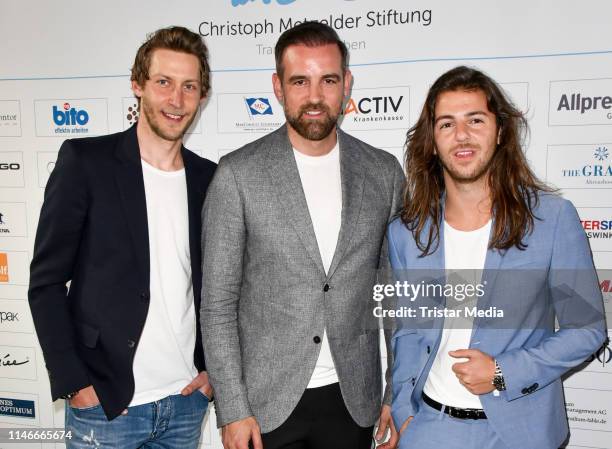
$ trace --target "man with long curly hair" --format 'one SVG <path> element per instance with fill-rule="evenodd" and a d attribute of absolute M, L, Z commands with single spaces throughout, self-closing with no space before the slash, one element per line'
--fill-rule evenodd
<path fill-rule="evenodd" d="M 411 315 L 398 321 L 393 340 L 394 359 L 392 415 L 401 433 L 400 448 L 556 449 L 567 438 L 568 428 L 560 376 L 592 354 L 606 338 L 603 304 L 587 240 L 574 207 L 537 179 L 528 165 L 522 147 L 528 123 L 492 79 L 478 70 L 459 66 L 442 75 L 431 87 L 416 125 L 408 131 L 406 157 L 407 184 L 401 215 L 389 226 L 388 237 L 391 263 L 398 281 L 415 283 L 422 295 L 410 297 Z M 555 331 L 555 317 L 560 327 Z"/>

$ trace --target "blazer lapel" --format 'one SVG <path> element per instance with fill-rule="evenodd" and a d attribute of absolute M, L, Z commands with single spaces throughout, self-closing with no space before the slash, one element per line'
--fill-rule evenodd
<path fill-rule="evenodd" d="M 352 235 L 361 210 L 365 175 L 363 166 L 363 162 L 359 157 L 358 150 L 347 144 L 345 134 L 338 128 L 342 198 L 341 226 L 333 258 L 328 272 L 327 277 L 331 277 L 337 268 L 345 252 L 350 244 Z"/>
<path fill-rule="evenodd" d="M 477 302 L 477 308 L 480 310 L 485 309 L 490 304 L 492 304 L 495 288 L 495 284 L 503 259 L 505 253 L 499 249 L 489 248 L 486 255 L 484 268 L 480 282 L 485 285 L 484 294 Z M 489 320 L 488 318 L 480 318 L 476 317 L 474 321 L 472 334 L 471 338 L 470 347 L 473 345 L 477 346 L 480 344 L 479 337 L 479 331 L 483 322 Z M 495 220 L 493 219 L 491 226 L 489 241 L 494 230 Z"/>
<path fill-rule="evenodd" d="M 308 208 L 291 144 L 288 138 L 286 126 L 283 126 L 272 135 L 268 155 L 268 168 L 270 179 L 276 190 L 280 208 L 284 211 L 311 259 L 313 260 L 321 272 L 325 272 L 322 261 Z"/>
<path fill-rule="evenodd" d="M 148 287 L 149 283 L 150 264 L 149 259 L 149 243 L 146 201 L 143 176 L 136 130 L 136 124 L 123 134 L 115 153 L 118 160 L 116 167 L 115 175 L 121 203 L 131 239 L 137 262 L 137 268 L 141 273 L 144 284 Z"/>
<path fill-rule="evenodd" d="M 188 212 L 189 240 L 190 255 L 192 274 L 192 280 L 194 291 L 195 304 L 197 309 L 199 308 L 200 288 L 201 284 L 200 267 L 201 260 L 200 253 L 201 226 L 200 226 L 203 197 L 199 183 L 199 178 L 193 163 L 193 156 L 186 148 L 182 147 L 181 151 L 184 165 L 187 188 Z"/>

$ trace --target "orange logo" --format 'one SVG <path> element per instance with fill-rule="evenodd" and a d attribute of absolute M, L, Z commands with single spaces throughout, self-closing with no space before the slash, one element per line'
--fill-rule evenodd
<path fill-rule="evenodd" d="M 6 253 L 0 253 L 0 282 L 8 282 L 9 280 L 8 262 L 8 258 Z"/>

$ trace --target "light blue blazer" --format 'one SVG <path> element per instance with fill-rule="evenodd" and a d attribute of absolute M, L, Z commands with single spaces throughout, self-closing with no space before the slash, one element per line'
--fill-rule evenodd
<path fill-rule="evenodd" d="M 494 307 L 504 311 L 504 318 L 475 318 L 469 348 L 480 350 L 496 358 L 504 374 L 507 390 L 498 395 L 491 393 L 480 396 L 481 402 L 493 429 L 509 448 L 534 449 L 557 449 L 567 437 L 568 429 L 561 378 L 564 373 L 582 362 L 602 345 L 607 336 L 602 297 L 587 238 L 581 226 L 576 210 L 570 202 L 552 194 L 540 194 L 533 231 L 523 239 L 528 248 L 520 250 L 515 247 L 505 251 L 491 249 L 487 251 L 482 281 L 486 284 L 484 295 L 478 299 L 478 309 Z M 444 318 L 426 319 L 399 318 L 392 342 L 394 354 L 392 415 L 397 429 L 410 417 L 417 413 L 423 388 L 439 345 Z M 439 245 L 433 254 L 421 257 L 412 234 L 397 218 L 388 227 L 388 238 L 390 261 L 397 280 L 426 284 L 444 284 L 444 232 L 441 224 Z M 417 307 L 426 303 L 444 305 L 444 298 L 420 298 L 412 302 L 401 299 L 399 305 Z M 555 317 L 560 327 L 555 331 Z"/>

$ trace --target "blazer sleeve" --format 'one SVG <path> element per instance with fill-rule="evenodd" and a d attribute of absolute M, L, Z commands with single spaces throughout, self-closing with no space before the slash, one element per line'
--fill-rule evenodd
<path fill-rule="evenodd" d="M 393 356 L 393 362 L 391 374 L 392 402 L 391 411 L 395 426 L 398 431 L 410 416 L 414 416 L 415 412 L 411 399 L 414 388 L 415 373 L 418 367 L 415 362 L 419 353 L 418 338 L 414 330 L 399 329 L 395 326 L 392 337 L 390 351 Z M 389 254 L 391 267 L 401 273 L 403 265 L 394 240 L 394 234 L 399 225 L 402 232 L 408 232 L 402 224 L 396 223 L 389 226 L 387 235 L 389 247 Z"/>
<path fill-rule="evenodd" d="M 392 399 L 392 378 L 391 374 L 393 365 L 393 352 L 391 344 L 393 334 L 395 327 L 394 323 L 392 319 L 386 318 L 383 322 L 385 341 L 387 356 L 387 366 L 385 374 L 385 390 L 383 396 L 383 404 L 387 405 L 391 405 Z M 398 162 L 394 159 L 393 169 L 392 200 L 392 205 L 387 225 L 391 222 L 401 208 L 403 199 L 403 193 L 405 182 L 405 176 L 401 167 Z M 381 257 L 379 265 L 379 271 L 381 279 L 377 280 L 381 284 L 393 284 L 393 276 L 390 263 L 389 252 L 389 246 L 387 240 L 387 235 L 385 234 L 381 251 Z M 385 309 L 389 310 L 394 308 L 395 301 L 393 297 L 385 301 L 389 302 L 383 306 Z"/>
<path fill-rule="evenodd" d="M 202 293 L 200 317 L 206 364 L 210 380 L 215 393 L 217 420 L 218 427 L 253 415 L 248 401 L 246 387 L 243 378 L 238 313 L 242 280 L 242 269 L 246 238 L 243 203 L 234 174 L 226 159 L 222 158 L 207 193 L 202 214 L 203 225 L 202 242 Z"/>
<path fill-rule="evenodd" d="M 34 253 L 30 268 L 30 280 L 28 298 L 34 323 L 45 361 L 49 376 L 53 400 L 90 385 L 87 369 L 77 354 L 73 321 L 71 316 L 67 284 L 72 278 L 88 209 L 87 184 L 74 142 L 66 141 L 61 146 L 55 167 L 50 176 L 46 188 L 35 240 Z"/>
<path fill-rule="evenodd" d="M 545 386 L 558 379 L 570 369 L 581 363 L 602 345 L 607 336 L 602 297 L 587 238 L 581 226 L 576 210 L 569 201 L 563 200 L 553 235 L 553 246 L 548 278 L 548 285 L 550 300 L 559 324 L 559 330 L 544 338 L 537 346 L 519 348 L 500 354 L 496 358 L 504 375 L 507 390 L 502 395 L 508 400 L 514 400 Z"/>

